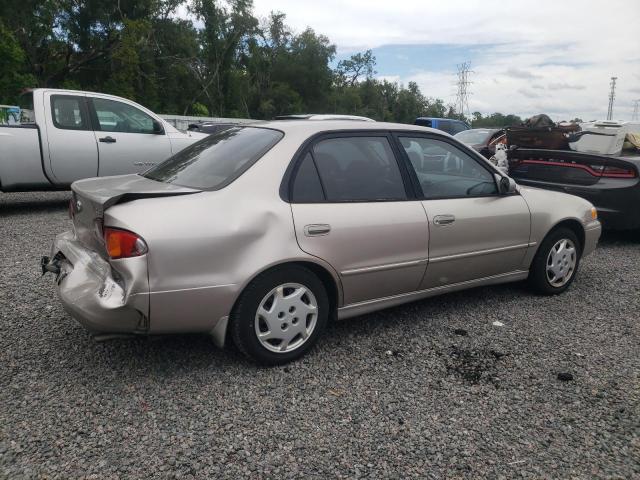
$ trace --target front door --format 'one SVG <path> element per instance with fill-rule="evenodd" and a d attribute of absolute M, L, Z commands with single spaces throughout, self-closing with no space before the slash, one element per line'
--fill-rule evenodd
<path fill-rule="evenodd" d="M 414 170 L 416 179 L 422 190 L 423 205 L 428 216 L 430 233 L 429 263 L 420 289 L 439 287 L 482 278 L 502 275 L 525 269 L 522 264 L 529 245 L 530 231 L 530 212 L 524 199 L 518 194 L 499 195 L 494 173 L 484 162 L 456 145 L 454 140 L 425 135 L 399 134 L 398 138 Z"/>
<path fill-rule="evenodd" d="M 425 271 L 428 251 L 428 227 L 425 213 L 420 201 L 410 199 L 405 188 L 406 171 L 402 172 L 391 146 L 390 137 L 383 133 L 368 132 L 360 135 L 328 135 L 316 141 L 304 154 L 298 167 L 291 192 L 291 203 L 297 239 L 301 249 L 328 262 L 338 273 L 342 282 L 345 305 L 415 291 L 418 287 Z"/>
<path fill-rule="evenodd" d="M 117 175 L 142 172 L 159 163 L 171 156 L 171 144 L 166 132 L 154 129 L 154 119 L 145 112 L 130 104 L 110 99 L 97 97 L 90 97 L 90 104 L 95 125 L 95 141 L 98 146 L 99 176 Z"/>

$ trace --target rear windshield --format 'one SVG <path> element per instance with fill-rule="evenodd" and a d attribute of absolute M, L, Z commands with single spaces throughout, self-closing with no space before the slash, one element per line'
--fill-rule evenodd
<path fill-rule="evenodd" d="M 486 142 L 490 135 L 496 130 L 480 129 L 471 129 L 457 133 L 454 137 L 460 141 L 467 144 L 481 144 Z"/>
<path fill-rule="evenodd" d="M 216 190 L 224 187 L 236 179 L 280 140 L 284 134 L 276 130 L 252 127 L 232 127 L 209 136 L 186 148 L 162 163 L 145 172 L 143 176 L 149 179 L 202 190 Z"/>

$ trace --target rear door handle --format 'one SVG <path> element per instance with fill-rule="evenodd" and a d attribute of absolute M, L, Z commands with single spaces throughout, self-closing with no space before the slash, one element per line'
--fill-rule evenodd
<path fill-rule="evenodd" d="M 320 236 L 329 234 L 331 229 L 330 225 L 326 224 L 312 224 L 304 226 L 304 232 L 306 236 Z"/>
<path fill-rule="evenodd" d="M 116 141 L 116 139 L 110 136 L 106 136 L 108 137 L 99 138 L 99 142 L 106 143 L 115 143 Z"/>
<path fill-rule="evenodd" d="M 448 215 L 439 215 L 434 217 L 433 223 L 436 225 L 443 226 L 453 224 L 455 221 L 455 217 L 454 215 L 450 215 L 446 214 Z"/>

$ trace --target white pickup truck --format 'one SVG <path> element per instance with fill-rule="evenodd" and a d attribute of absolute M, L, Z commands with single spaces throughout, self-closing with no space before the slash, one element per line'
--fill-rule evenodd
<path fill-rule="evenodd" d="M 181 132 L 147 109 L 131 101 L 111 95 L 79 91 L 52 89 L 36 89 L 24 94 L 20 103 L 21 111 L 20 125 L 0 125 L 0 191 L 65 190 L 72 182 L 84 178 L 142 172 L 207 135 L 195 132 Z"/>

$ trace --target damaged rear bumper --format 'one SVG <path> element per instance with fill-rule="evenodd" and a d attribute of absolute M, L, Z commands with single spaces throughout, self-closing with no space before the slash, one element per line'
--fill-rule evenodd
<path fill-rule="evenodd" d="M 108 262 L 97 253 L 84 247 L 75 237 L 74 233 L 70 231 L 57 236 L 52 247 L 51 258 L 44 257 L 41 266 L 43 273 L 50 272 L 56 274 L 57 293 L 66 311 L 81 324 L 95 334 L 108 333 L 147 333 L 149 329 L 149 305 L 147 261 L 145 256 L 116 260 Z"/>

